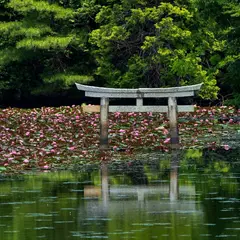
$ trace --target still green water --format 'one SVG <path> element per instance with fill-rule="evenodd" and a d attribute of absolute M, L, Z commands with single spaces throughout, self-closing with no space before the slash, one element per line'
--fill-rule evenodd
<path fill-rule="evenodd" d="M 234 150 L 226 152 L 190 150 L 172 155 L 144 154 L 137 160 L 122 162 L 118 161 L 108 164 L 89 165 L 76 172 L 49 172 L 28 174 L 12 178 L 0 178 L 0 240 L 29 240 L 38 239 L 57 240 L 62 239 L 66 240 L 81 239 L 165 239 L 169 240 L 182 239 L 202 240 L 221 239 L 240 239 L 240 151 Z"/>

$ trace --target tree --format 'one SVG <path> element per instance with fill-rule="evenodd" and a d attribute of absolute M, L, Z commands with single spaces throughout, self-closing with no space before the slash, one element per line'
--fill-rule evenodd
<path fill-rule="evenodd" d="M 232 103 L 239 106 L 240 108 L 240 51 L 240 27 L 239 29 L 240 23 L 240 2 L 238 1 L 229 1 L 224 8 L 225 9 L 224 14 L 228 16 L 229 22 L 229 32 L 226 36 L 227 41 L 228 43 L 226 51 L 226 57 L 222 63 L 221 62 L 222 66 L 226 68 L 226 74 L 224 77 L 224 82 L 227 86 L 231 86 L 231 90 L 233 91 L 234 100 L 230 102 Z"/>
<path fill-rule="evenodd" d="M 236 98 L 229 102 L 229 103 L 240 106 L 240 84 L 239 86 L 240 78 L 240 27 L 239 29 L 240 21 L 240 4 L 239 0 L 212 0 L 208 1 L 200 0 L 196 0 L 199 7 L 200 16 L 203 20 L 208 21 L 215 22 L 214 32 L 218 39 L 221 39 L 225 41 L 224 47 L 221 52 L 219 52 L 212 56 L 211 60 L 215 62 L 220 70 L 220 73 L 218 79 L 218 84 L 221 89 L 221 94 L 224 95 L 233 94 Z"/>
<path fill-rule="evenodd" d="M 140 86 L 155 87 L 176 86 L 192 84 L 204 82 L 204 87 L 201 92 L 201 96 L 207 98 L 216 98 L 218 90 L 216 83 L 216 76 L 218 70 L 215 64 L 210 62 L 210 58 L 218 51 L 221 51 L 224 45 L 224 41 L 218 40 L 211 28 L 214 23 L 207 24 L 200 18 L 194 1 L 171 1 L 123 0 L 121 1 L 111 1 L 110 5 L 102 7 L 96 17 L 96 21 L 100 27 L 91 32 L 90 42 L 95 45 L 95 49 L 93 53 L 96 58 L 98 66 L 96 74 L 106 79 L 109 86 L 122 87 L 135 87 Z"/>
<path fill-rule="evenodd" d="M 0 90 L 6 88 L 13 89 L 20 94 L 37 93 L 47 92 L 52 93 L 69 87 L 75 82 L 88 82 L 93 80 L 92 74 L 93 61 L 89 53 L 88 42 L 89 22 L 99 7 L 93 1 L 87 0 L 79 1 L 67 0 L 63 1 L 27 0 L 12 0 L 3 2 L 5 9 L 12 12 L 12 17 L 4 19 L 0 24 L 0 31 L 1 35 L 0 40 L 0 79 L 1 81 Z"/>

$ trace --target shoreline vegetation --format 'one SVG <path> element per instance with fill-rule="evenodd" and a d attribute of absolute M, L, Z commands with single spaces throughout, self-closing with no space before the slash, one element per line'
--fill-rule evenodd
<path fill-rule="evenodd" d="M 81 106 L 74 106 L 54 107 L 46 107 L 30 109 L 9 108 L 0 110 L 0 133 L 1 137 L 0 154 L 0 173 L 5 174 L 15 174 L 22 173 L 26 171 L 43 171 L 72 169 L 73 165 L 82 165 L 91 162 L 99 162 L 114 159 L 134 158 L 135 155 L 144 152 L 150 152 L 159 151 L 165 153 L 170 152 L 170 141 L 168 129 L 168 119 L 166 114 L 154 113 L 112 113 L 109 117 L 109 151 L 100 151 L 98 147 L 99 145 L 99 113 L 83 113 Z M 237 142 L 228 143 L 222 139 L 240 138 L 240 111 L 232 107 L 223 106 L 219 107 L 200 107 L 196 106 L 194 113 L 180 113 L 178 118 L 181 149 L 198 149 L 207 148 L 214 150 L 221 148 L 225 151 L 229 151 L 238 146 Z"/>

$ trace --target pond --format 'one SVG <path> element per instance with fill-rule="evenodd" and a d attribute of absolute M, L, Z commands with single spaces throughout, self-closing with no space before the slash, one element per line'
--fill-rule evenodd
<path fill-rule="evenodd" d="M 170 240 L 179 239 L 191 239 L 196 240 L 209 239 L 240 239 L 240 149 L 234 149 L 227 151 L 223 149 L 212 150 L 189 150 L 170 154 L 150 153 L 143 154 L 131 160 L 107 162 L 99 164 L 89 164 L 74 171 L 50 172 L 39 172 L 11 177 L 0 177 L 0 239 L 7 240 L 49 239 L 53 240 L 66 239 L 166 239 Z"/>

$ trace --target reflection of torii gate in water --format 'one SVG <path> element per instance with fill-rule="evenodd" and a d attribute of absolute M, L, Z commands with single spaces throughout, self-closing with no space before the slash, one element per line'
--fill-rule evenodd
<path fill-rule="evenodd" d="M 167 184 L 163 184 L 160 186 L 144 186 L 139 185 L 141 186 L 132 187 L 134 186 L 128 187 L 129 186 L 121 187 L 109 187 L 108 172 L 108 165 L 105 163 L 102 164 L 101 169 L 101 187 L 102 199 L 104 203 L 108 201 L 110 197 L 113 197 L 118 195 L 119 194 L 127 195 L 125 194 L 133 195 L 137 195 L 137 199 L 141 201 L 142 200 L 144 200 L 144 196 L 145 194 L 158 193 L 169 193 L 169 197 L 170 201 L 178 200 L 179 196 L 179 191 L 183 194 L 186 195 L 191 194 L 195 194 L 195 188 L 188 186 L 181 186 L 179 190 L 178 178 L 179 158 L 179 151 L 174 151 L 173 150 L 172 155 L 170 170 L 170 181 L 169 185 Z"/>
<path fill-rule="evenodd" d="M 148 211 L 152 212 L 157 211 L 163 211 L 167 209 L 171 210 L 194 211 L 196 210 L 195 202 L 190 200 L 189 201 L 189 196 L 194 196 L 196 192 L 194 186 L 182 185 L 184 186 L 179 186 L 178 181 L 179 155 L 179 151 L 174 151 L 172 155 L 170 173 L 170 184 L 163 183 L 158 185 L 152 185 L 122 186 L 110 186 L 109 184 L 108 167 L 107 163 L 103 163 L 101 167 L 101 188 L 95 188 L 95 194 L 93 187 L 91 192 L 88 185 L 84 190 L 84 197 L 94 196 L 102 199 L 100 202 L 95 200 L 87 201 L 84 205 L 84 210 L 85 214 L 89 217 L 98 216 L 105 216 L 109 211 L 120 214 L 123 209 L 136 208 L 136 204 L 140 208 L 144 207 Z M 156 196 L 169 195 L 169 201 L 164 197 L 164 201 L 155 200 L 151 197 Z M 187 196 L 186 200 L 180 198 L 180 201 L 178 201 L 179 197 L 179 193 L 183 196 Z"/>

